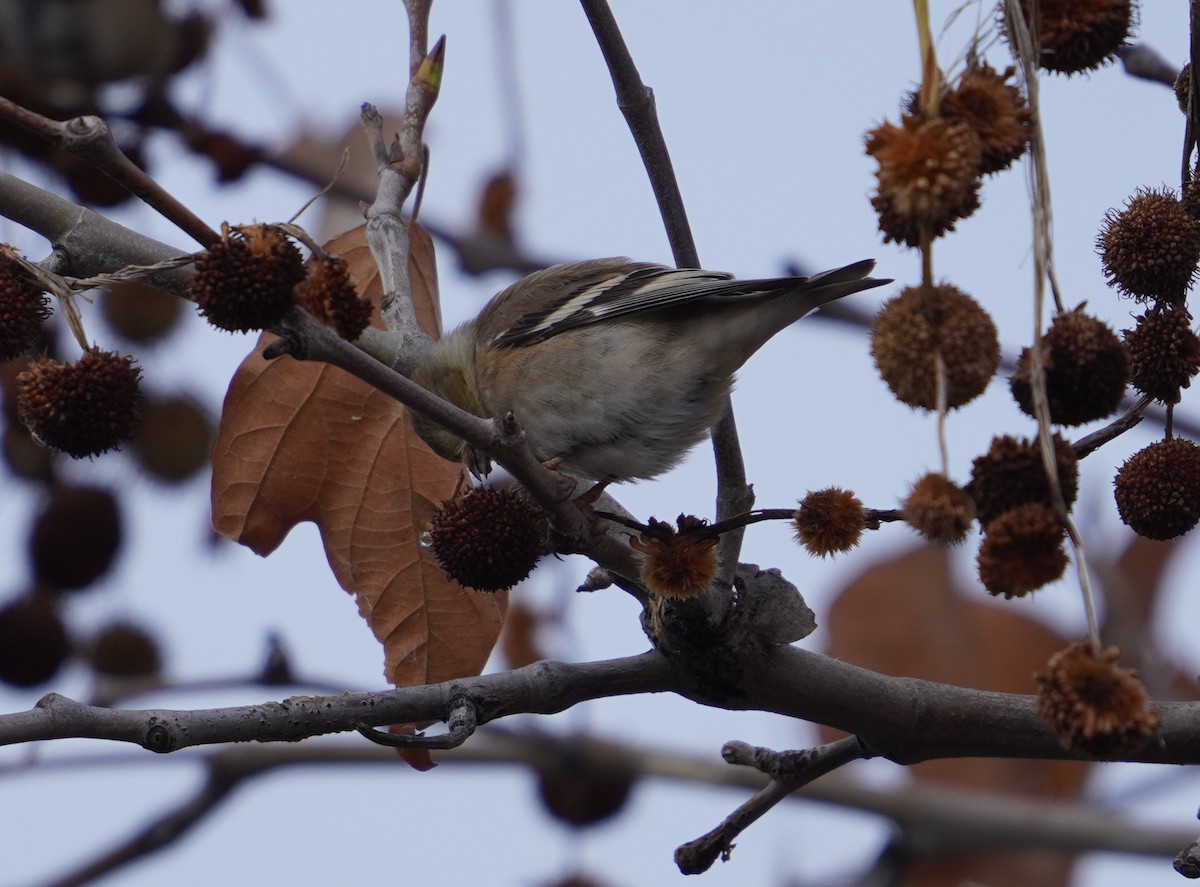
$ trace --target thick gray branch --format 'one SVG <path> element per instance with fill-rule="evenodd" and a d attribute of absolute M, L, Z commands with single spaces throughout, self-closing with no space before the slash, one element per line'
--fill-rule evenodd
<path fill-rule="evenodd" d="M 333 696 L 300 696 L 263 704 L 194 711 L 172 710 L 115 710 L 88 705 L 51 693 L 29 711 L 0 716 L 0 745 L 67 737 L 103 739 L 134 743 L 161 754 L 196 745 L 251 741 L 293 741 L 324 734 L 353 731 L 360 722 L 373 726 L 445 719 L 456 697 L 467 697 L 475 704 L 479 724 L 515 713 L 556 713 L 587 699 L 670 690 L 678 683 L 673 666 L 660 654 L 648 653 L 633 657 L 583 664 L 546 661 L 505 673 L 377 693 L 349 693 Z"/>
<path fill-rule="evenodd" d="M 1033 697 L 967 689 L 928 681 L 885 676 L 824 656 L 788 646 L 764 651 L 748 650 L 738 657 L 713 649 L 713 668 L 721 670 L 719 685 L 698 683 L 696 668 L 654 652 L 615 660 L 576 664 L 547 661 L 509 672 L 385 692 L 290 698 L 278 702 L 199 711 L 156 710 L 124 711 L 93 707 L 51 693 L 30 711 L 0 716 L 0 745 L 55 738 L 82 737 L 131 742 L 162 753 L 196 745 L 248 741 L 295 741 L 312 736 L 354 730 L 359 723 L 377 725 L 446 719 L 457 697 L 466 697 L 475 705 L 480 724 L 518 713 L 556 713 L 586 700 L 639 693 L 674 692 L 701 703 L 725 709 L 769 711 L 828 725 L 856 734 L 868 752 L 904 764 L 945 757 L 987 757 L 1061 759 L 1078 757 L 1062 748 L 1035 710 Z M 1159 703 L 1163 724 L 1158 739 L 1122 760 L 1185 764 L 1200 763 L 1200 703 Z"/>

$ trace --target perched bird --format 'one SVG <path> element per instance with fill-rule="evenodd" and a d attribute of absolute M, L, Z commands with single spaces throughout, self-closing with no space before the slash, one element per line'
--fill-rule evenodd
<path fill-rule="evenodd" d="M 727 274 L 608 258 L 551 267 L 529 275 L 496 295 L 478 315 L 439 340 L 412 376 L 416 382 L 470 413 L 487 418 L 511 413 L 522 426 L 533 454 L 566 474 L 591 481 L 650 479 L 674 467 L 720 418 L 736 372 L 770 337 L 816 308 L 841 297 L 890 282 L 867 277 L 875 262 L 862 261 L 814 276 L 740 281 Z M 414 414 L 415 429 L 436 453 L 486 474 L 488 461 L 439 424 Z"/>

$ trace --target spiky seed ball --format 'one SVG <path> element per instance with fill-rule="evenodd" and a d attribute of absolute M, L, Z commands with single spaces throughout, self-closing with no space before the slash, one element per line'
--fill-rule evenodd
<path fill-rule="evenodd" d="M 161 651 L 156 640 L 146 629 L 128 622 L 115 622 L 106 626 L 95 636 L 88 652 L 92 666 L 97 673 L 122 678 L 152 676 L 159 673 L 162 663 Z"/>
<path fill-rule="evenodd" d="M 293 289 L 306 276 L 300 251 L 277 229 L 267 224 L 232 229 L 224 226 L 221 239 L 197 258 L 191 293 L 201 313 L 212 325 L 227 331 L 245 331 L 263 329 L 278 323 L 294 303 Z"/>
<path fill-rule="evenodd" d="M 143 411 L 143 420 L 131 447 L 140 465 L 150 476 L 165 483 L 180 483 L 194 476 L 208 464 L 214 436 L 213 420 L 203 406 L 192 397 L 178 394 L 147 398 Z"/>
<path fill-rule="evenodd" d="M 1192 441 L 1180 438 L 1172 438 L 1151 444 L 1135 454 L 1120 467 L 1114 480 L 1114 495 L 1120 517 L 1130 528 L 1143 537 L 1155 540 L 1168 540 L 1187 533 L 1200 521 L 1200 448 Z"/>
<path fill-rule="evenodd" d="M 886 121 L 866 134 L 866 153 L 876 159 L 878 190 L 871 202 L 879 215 L 879 226 L 886 242 L 894 241 L 918 248 L 923 232 L 933 238 L 953 229 L 956 221 L 972 214 L 979 206 L 981 148 L 978 138 L 968 124 L 940 119 L 925 119 L 905 113 L 899 126 Z"/>
<path fill-rule="evenodd" d="M 943 284 L 932 287 L 909 287 L 884 304 L 876 318 L 872 332 L 871 352 L 880 375 L 898 400 L 911 406 L 931 411 L 937 409 L 936 360 L 940 353 L 946 372 L 947 406 L 952 409 L 968 403 L 984 391 L 999 365 L 1000 349 L 995 325 L 987 312 L 971 297 L 952 285 Z"/>
<path fill-rule="evenodd" d="M 1125 344 L 1129 353 L 1131 369 L 1131 382 L 1134 388 L 1166 405 L 1179 402 L 1182 388 L 1190 387 L 1191 380 L 1200 370 L 1200 338 L 1191 327 L 1191 315 L 1183 305 L 1158 305 L 1136 318 L 1135 328 L 1123 332 Z"/>
<path fill-rule="evenodd" d="M 1062 523 L 1053 509 L 1039 503 L 1027 503 L 1004 512 L 988 524 L 977 557 L 979 578 L 990 594 L 1007 598 L 1020 597 L 1061 578 L 1069 560 L 1063 548 L 1064 532 Z"/>
<path fill-rule="evenodd" d="M 55 451 L 38 443 L 26 428 L 18 423 L 4 425 L 0 446 L 0 453 L 12 474 L 19 478 L 41 484 L 50 483 L 55 475 L 56 455 Z"/>
<path fill-rule="evenodd" d="M 13 257 L 13 249 L 6 245 L 0 245 L 0 363 L 9 361 L 30 349 L 36 343 L 43 323 L 49 316 L 50 310 L 47 296 L 33 281 Z"/>
<path fill-rule="evenodd" d="M 903 504 L 904 520 L 928 541 L 943 544 L 957 544 L 964 541 L 975 517 L 975 508 L 973 500 L 964 490 L 943 474 L 932 472 L 925 475 L 914 484 Z"/>
<path fill-rule="evenodd" d="M 1032 114 L 1024 97 L 1016 86 L 1007 81 L 1016 73 L 1011 66 L 1001 73 L 984 64 L 967 70 L 956 85 L 943 96 L 939 113 L 944 119 L 967 124 L 979 139 L 981 148 L 980 174 L 991 174 L 1007 168 L 1024 153 L 1028 145 L 1032 127 Z"/>
<path fill-rule="evenodd" d="M 537 789 L 539 798 L 548 813 L 565 824 L 577 828 L 593 825 L 611 818 L 625 806 L 636 780 L 636 775 L 620 752 L 601 747 L 597 750 L 577 750 L 539 768 Z"/>
<path fill-rule="evenodd" d="M 1193 219 L 1200 220 L 1200 177 L 1200 166 L 1192 171 L 1192 179 L 1183 185 L 1182 190 L 1181 202 L 1184 208 Z"/>
<path fill-rule="evenodd" d="M 669 523 L 650 519 L 647 532 L 630 540 L 630 544 L 641 553 L 640 580 L 647 590 L 660 597 L 683 598 L 695 596 L 707 590 L 716 576 L 718 568 L 716 547 L 719 537 L 707 531 L 707 522 L 694 516 L 680 514 L 677 519 L 675 529 Z"/>
<path fill-rule="evenodd" d="M 28 541 L 28 554 L 34 574 L 42 584 L 57 590 L 81 589 L 93 583 L 109 570 L 120 548 L 122 540 L 122 521 L 117 498 L 108 489 L 86 486 L 61 486 L 52 490 L 49 498 L 33 522 Z"/>
<path fill-rule="evenodd" d="M 857 545 L 865 528 L 866 512 L 863 504 L 851 491 L 836 487 L 830 487 L 823 490 L 808 493 L 799 503 L 799 507 L 793 516 L 793 528 L 796 540 L 813 555 L 822 557 L 851 550 Z"/>
<path fill-rule="evenodd" d="M 52 679 L 71 652 L 71 642 L 54 600 L 47 595 L 33 594 L 17 598 L 0 608 L 0 681 L 16 687 L 34 687 Z"/>
<path fill-rule="evenodd" d="M 1004 512 L 1024 503 L 1053 504 L 1037 441 L 1004 435 L 993 437 L 987 453 L 973 460 L 971 480 L 965 489 L 973 499 L 981 526 L 985 527 Z M 1056 433 L 1053 438 L 1060 488 L 1065 505 L 1069 509 L 1074 502 L 1078 491 L 1078 464 L 1071 444 Z"/>
<path fill-rule="evenodd" d="M 350 277 L 348 263 L 338 256 L 327 256 L 309 264 L 305 279 L 295 289 L 296 301 L 322 323 L 335 329 L 342 338 L 353 341 L 359 337 L 369 324 L 373 308 L 371 301 L 359 295 Z"/>
<path fill-rule="evenodd" d="M 1189 114 L 1190 96 L 1190 85 L 1191 65 L 1188 61 L 1184 65 L 1176 79 L 1174 86 L 1174 90 L 1178 105 L 1182 113 Z"/>
<path fill-rule="evenodd" d="M 1150 739 L 1159 726 L 1161 718 L 1150 709 L 1147 694 L 1134 670 L 1117 666 L 1121 651 L 1114 645 L 1097 654 L 1090 640 L 1075 643 L 1051 656 L 1044 671 L 1036 675 L 1040 687 L 1037 699 L 1037 712 L 1054 730 L 1061 744 L 1069 750 L 1102 758 L 1113 758 L 1136 751 Z"/>
<path fill-rule="evenodd" d="M 141 419 L 140 369 L 130 357 L 102 350 L 94 346 L 86 351 L 77 362 L 62 364 L 48 358 L 33 364 L 18 376 L 17 406 L 21 421 L 44 443 L 76 458 L 93 456 L 119 447 L 121 443 L 131 438 Z"/>
<path fill-rule="evenodd" d="M 1117 287 L 1121 292 L 1142 301 L 1151 300 L 1174 302 L 1181 301 L 1195 278 L 1200 255 L 1200 223 L 1184 206 L 1171 190 L 1141 189 L 1128 199 L 1123 210 L 1109 210 L 1104 219 L 1096 244 L 1109 285 Z"/>
<path fill-rule="evenodd" d="M 1036 0 L 1021 0 L 1021 9 L 1030 31 L 1040 43 L 1039 65 L 1045 70 L 1069 75 L 1096 69 L 1112 61 L 1117 51 L 1126 41 L 1134 24 L 1132 0 Z M 1005 17 L 1005 30 L 1011 44 L 1012 26 Z M 1036 7 L 1039 21 L 1032 22 L 1032 11 Z"/>
<path fill-rule="evenodd" d="M 1129 379 L 1129 358 L 1125 347 L 1108 324 L 1083 312 L 1082 307 L 1057 315 L 1042 340 L 1046 390 L 1051 420 L 1056 424 L 1074 426 L 1109 416 L 1119 408 Z M 1031 348 L 1024 348 L 1009 386 L 1014 398 L 1025 414 L 1034 415 L 1031 373 Z"/>
<path fill-rule="evenodd" d="M 125 340 L 139 344 L 147 344 L 164 338 L 174 330 L 183 314 L 184 300 L 159 289 L 134 281 L 111 283 L 103 292 L 100 302 L 101 313 L 110 328 Z"/>
<path fill-rule="evenodd" d="M 524 497 L 510 489 L 494 487 L 480 487 L 446 503 L 433 517 L 430 539 L 432 551 L 446 575 L 465 587 L 478 591 L 493 592 L 510 589 L 529 575 L 544 551 L 547 529 L 546 516 Z"/>

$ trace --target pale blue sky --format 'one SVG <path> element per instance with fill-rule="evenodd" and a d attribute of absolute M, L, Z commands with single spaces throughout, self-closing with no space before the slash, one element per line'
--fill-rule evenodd
<path fill-rule="evenodd" d="M 874 164 L 862 153 L 862 132 L 895 112 L 918 73 L 915 31 L 909 3 L 786 4 L 616 1 L 612 5 L 645 81 L 653 87 L 704 266 L 752 277 L 778 273 L 789 258 L 823 268 L 874 255 L 883 275 L 911 282 L 919 271 L 915 253 L 881 245 L 869 201 Z M 524 771 L 444 768 L 427 775 L 395 770 L 285 772 L 256 783 L 177 846 L 110 879 L 120 885 L 243 883 L 338 884 L 353 879 L 525 886 L 549 882 L 574 860 L 610 884 L 642 887 L 683 882 L 670 859 L 675 846 L 710 829 L 742 799 L 736 793 L 645 783 L 623 817 L 575 840 L 541 814 Z M 235 548 L 206 556 L 207 481 L 163 493 L 120 457 L 80 466 L 78 474 L 130 487 L 129 547 L 105 585 L 71 603 L 73 624 L 129 615 L 161 631 L 173 675 L 189 680 L 248 671 L 258 663 L 267 631 L 280 631 L 301 670 L 359 688 L 382 688 L 380 650 L 323 563 L 313 528 L 301 528 L 267 561 Z M 514 31 L 525 127 L 518 231 L 532 251 L 568 258 L 618 254 L 665 262 L 671 259 L 646 179 L 578 4 L 515 0 Z M 742 372 L 735 401 L 750 473 L 762 506 L 787 506 L 811 487 L 849 485 L 872 507 L 888 507 L 938 458 L 932 420 L 893 402 L 871 366 L 865 336 L 808 321 L 772 341 Z M 210 61 L 185 78 L 188 105 L 250 137 L 283 145 L 302 124 L 335 134 L 352 123 L 363 100 L 385 107 L 399 102 L 406 78 L 407 37 L 400 2 L 323 3 L 293 0 L 273 3 L 273 21 L 262 27 L 231 22 Z M 1122 328 L 1132 309 L 1105 287 L 1092 243 L 1102 214 L 1138 187 L 1177 183 L 1183 123 L 1169 91 L 1108 68 L 1089 78 L 1049 78 L 1043 85 L 1059 276 L 1067 295 Z M 0 780 L 2 883 L 30 885 L 110 845 L 193 788 L 199 775 L 182 754 L 166 761 L 138 750 L 71 741 L 36 749 L 50 761 L 101 752 L 130 764 L 101 771 L 46 771 Z M 445 86 L 428 128 L 433 163 L 423 212 L 444 225 L 466 223 L 481 179 L 508 158 L 491 5 L 480 0 L 435 3 L 432 32 L 448 34 Z M 982 211 L 935 248 L 935 272 L 978 297 L 995 315 L 1007 353 L 1031 337 L 1029 231 L 1024 169 L 987 182 Z M 790 804 L 743 834 L 732 861 L 701 877 L 706 886 L 826 882 L 870 858 L 886 835 L 879 821 L 821 806 Z M 808 729 L 776 717 L 709 711 L 669 697 L 601 701 L 537 723 L 547 729 L 583 729 L 717 756 L 728 738 L 787 748 L 809 741 Z M 161 180 L 210 223 L 287 219 L 312 190 L 257 172 L 241 188 L 220 190 L 168 140 L 154 151 Z M 877 556 L 911 544 L 904 527 L 888 526 L 849 558 L 815 562 L 791 544 L 787 528 L 758 526 L 748 533 L 743 559 L 784 569 L 821 615 L 838 585 Z M 144 357 L 148 379 L 183 383 L 215 405 L 252 339 L 216 333 L 193 318 L 184 332 Z M 589 659 L 645 650 L 634 603 L 614 590 L 570 602 L 570 644 L 555 655 Z M 659 482 L 623 487 L 616 494 L 637 515 L 712 514 L 712 475 L 702 447 L 687 464 Z M 1156 434 L 1141 428 L 1085 461 L 1079 520 L 1097 552 L 1127 538 L 1106 495 L 1113 467 Z M 996 383 L 983 399 L 950 419 L 952 468 L 961 479 L 995 430 L 1027 434 L 1031 426 Z M 1081 871 L 1081 885 L 1177 884 L 1168 860 L 1132 861 L 1105 856 Z M 1184 61 L 1187 13 L 1173 4 L 1152 4 L 1142 12 L 1142 35 L 1175 64 Z M 442 295 L 448 324 L 470 315 L 506 278 L 463 279 L 442 253 Z M 1146 798 L 1144 815 L 1179 827 L 1194 822 L 1197 786 L 1180 771 L 1177 782 Z M 1070 631 L 1082 623 L 1078 594 L 1072 579 L 1014 606 Z M 1200 609 L 1183 580 L 1161 629 L 1168 648 L 1196 664 L 1190 636 Z M 519 595 L 542 601 L 568 596 L 588 564 L 576 558 L 543 569 Z M 14 593 L 25 582 L 21 533 L 0 534 L 0 580 Z M 185 248 L 192 247 L 145 208 L 121 214 L 127 224 Z M 156 698 L 145 703 L 189 707 L 264 700 L 268 694 L 253 689 L 234 697 Z M 0 498 L 0 522 L 19 528 L 33 503 L 23 491 Z M 1111 767 L 1099 789 L 1153 777 L 1149 768 Z M 51 686 L 70 695 L 87 693 L 82 671 L 68 669 Z M 0 710 L 26 709 L 41 691 L 0 694 Z M 972 583 L 970 548 L 957 560 L 963 582 Z M 944 43 L 947 58 L 959 54 L 961 26 Z M 956 4 L 934 3 L 935 23 Z M 30 751 L 16 748 L 0 757 L 10 763 Z M 888 291 L 856 297 L 875 305 Z M 1195 575 L 1194 555 L 1177 575 Z M 891 764 L 870 769 L 887 779 Z"/>

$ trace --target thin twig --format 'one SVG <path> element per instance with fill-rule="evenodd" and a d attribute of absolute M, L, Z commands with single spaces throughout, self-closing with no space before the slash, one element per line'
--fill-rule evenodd
<path fill-rule="evenodd" d="M 1063 306 L 1053 271 L 1052 208 L 1045 140 L 1041 120 L 1037 70 L 1040 45 L 1030 33 L 1025 14 L 1016 0 L 1007 0 L 1014 55 L 1023 71 L 1031 119 L 1029 172 L 1033 223 L 1034 288 L 1033 341 L 1029 360 L 1033 411 L 1038 424 L 1038 437 L 1041 460 L 1048 479 L 1052 503 L 1065 529 L 1072 548 L 1089 632 L 1094 649 L 1102 649 L 1095 603 L 1088 574 L 1083 540 L 1071 517 L 1062 493 L 1051 426 L 1052 422 L 1046 386 L 1045 345 L 1042 328 L 1047 282 L 1051 283 L 1057 311 L 1061 313 Z"/>
<path fill-rule="evenodd" d="M 643 82 L 606 0 L 580 0 L 608 67 L 620 109 L 625 117 L 646 169 L 676 264 L 680 267 L 699 268 L 700 261 L 668 149 L 657 117 L 653 92 Z M 710 430 L 717 475 L 716 513 L 718 521 L 749 510 L 753 504 L 753 493 L 748 483 L 731 401 L 727 398 L 723 418 Z M 742 533 L 733 531 L 722 537 L 718 554 L 722 569 L 714 588 L 729 589 L 741 551 Z M 723 618 L 730 600 L 729 594 L 721 594 L 706 601 L 712 619 L 717 623 Z"/>
<path fill-rule="evenodd" d="M 604 56 L 616 93 L 618 107 L 625 117 L 646 169 L 676 264 L 685 268 L 699 268 L 700 264 L 694 240 L 667 146 L 658 122 L 653 91 L 644 84 L 606 0 L 581 0 L 582 7 Z"/>
<path fill-rule="evenodd" d="M 587 507 L 569 498 L 575 484 L 543 465 L 529 449 L 519 428 L 509 416 L 491 420 L 473 415 L 440 398 L 341 337 L 296 307 L 284 319 L 281 337 L 264 348 L 263 356 L 272 359 L 288 355 L 297 359 L 321 361 L 345 370 L 398 402 L 433 419 L 506 468 L 550 514 L 554 528 L 574 551 L 587 551 L 589 557 L 609 569 L 634 579 L 638 574 L 637 560 L 626 543 L 602 532 Z"/>
<path fill-rule="evenodd" d="M 737 836 L 799 788 L 851 761 L 871 757 L 856 737 L 850 736 L 819 747 L 798 752 L 778 752 L 738 742 L 727 743 L 721 752 L 729 763 L 752 766 L 771 776 L 771 782 L 740 806 L 714 829 L 702 837 L 682 845 L 675 850 L 675 862 L 683 874 L 698 874 L 708 870 L 717 859 L 728 860 Z"/>
<path fill-rule="evenodd" d="M 758 509 L 733 516 L 725 520 L 686 531 L 688 534 L 709 537 L 719 536 L 763 521 L 793 521 L 797 514 L 797 509 L 775 508 L 773 509 Z M 864 524 L 871 529 L 878 529 L 881 522 L 896 522 L 905 520 L 902 511 L 897 509 L 878 509 L 864 508 Z M 627 515 L 607 511 L 595 510 L 596 516 L 642 533 L 655 533 L 654 528 Z"/>
<path fill-rule="evenodd" d="M 830 804 L 887 818 L 900 830 L 938 834 L 948 846 L 1074 851 L 1097 850 L 1168 858 L 1195 836 L 1192 827 L 1145 826 L 1091 805 L 919 784 L 888 788 L 863 786 L 838 774 L 814 783 L 788 796 L 789 802 Z M 631 774 L 694 786 L 741 791 L 760 789 L 764 780 L 760 773 L 713 762 L 710 757 L 586 736 L 565 736 L 489 727 L 478 732 L 471 743 L 433 755 L 440 767 L 525 767 L 539 771 L 569 757 L 617 756 Z M 101 872 L 96 860 L 74 867 L 73 872 L 91 871 L 98 878 L 168 845 L 139 840 L 142 835 L 182 835 L 207 818 L 236 792 L 212 793 L 213 779 L 227 780 L 236 790 L 256 778 L 287 768 L 322 766 L 385 767 L 396 773 L 395 754 L 368 744 L 317 740 L 301 744 L 243 745 L 225 747 L 204 755 L 200 761 L 210 776 L 194 795 L 143 827 L 122 846 L 137 844 L 140 853 L 122 853 L 120 862 Z M 83 755 L 45 760 L 25 775 L 111 768 L 115 766 L 163 767 L 163 761 L 145 756 L 111 755 Z M 119 859 L 117 853 L 108 849 L 99 858 Z M 63 881 L 64 874 L 50 884 L 82 883 Z M 10 778 L 20 771 L 9 768 L 3 771 Z M 191 807 L 191 820 L 183 821 Z"/>
<path fill-rule="evenodd" d="M 114 847 L 76 869 L 47 883 L 44 887 L 81 887 L 133 862 L 165 848 L 188 833 L 219 806 L 241 782 L 245 776 L 211 764 L 208 778 L 197 793 L 174 808 L 160 815 L 148 825 Z"/>
<path fill-rule="evenodd" d="M 356 728 L 360 735 L 377 744 L 392 748 L 442 750 L 455 748 L 461 745 L 474 734 L 477 727 L 477 709 L 470 697 L 463 695 L 452 700 L 447 720 L 448 732 L 442 735 L 428 736 L 422 734 L 390 733 L 378 730 L 364 723 L 357 724 Z"/>
<path fill-rule="evenodd" d="M 218 240 L 220 235 L 129 159 L 118 147 L 104 119 L 89 115 L 59 122 L 27 109 L 0 96 L 0 118 L 17 124 L 59 148 L 83 158 L 189 235 L 205 249 Z"/>
<path fill-rule="evenodd" d="M 1151 395 L 1144 395 L 1141 399 L 1130 405 L 1122 415 L 1105 426 L 1073 442 L 1072 446 L 1076 459 L 1083 459 L 1102 446 L 1138 425 L 1142 420 L 1153 399 Z"/>

